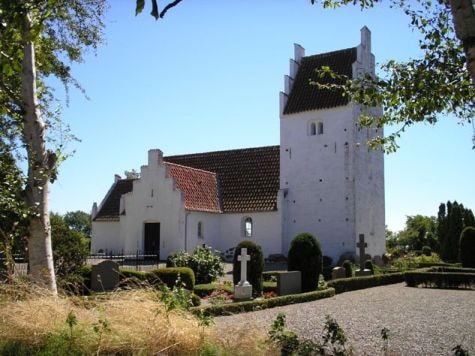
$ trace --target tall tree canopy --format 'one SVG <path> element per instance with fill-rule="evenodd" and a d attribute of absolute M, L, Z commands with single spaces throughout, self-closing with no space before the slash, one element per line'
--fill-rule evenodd
<path fill-rule="evenodd" d="M 30 273 L 35 281 L 44 285 L 56 294 L 56 287 L 51 244 L 51 231 L 48 207 L 48 183 L 56 178 L 58 164 L 62 157 L 61 144 L 55 149 L 49 148 L 47 132 L 58 118 L 52 105 L 54 101 L 54 93 L 44 80 L 50 76 L 58 78 L 67 88 L 71 85 L 80 87 L 71 74 L 69 63 L 82 61 L 84 52 L 88 49 L 95 49 L 102 39 L 103 23 L 102 19 L 106 8 L 105 0 L 24 0 L 18 1 L 0 0 L 0 64 L 2 75 L 0 79 L 0 128 L 3 141 L 24 151 L 28 167 L 25 190 L 25 200 L 32 213 L 29 220 L 28 237 L 28 246 Z"/>

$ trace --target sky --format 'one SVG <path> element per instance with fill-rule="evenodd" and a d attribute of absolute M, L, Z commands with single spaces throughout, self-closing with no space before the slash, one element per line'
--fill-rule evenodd
<path fill-rule="evenodd" d="M 72 66 L 74 76 L 86 90 L 88 99 L 78 90 L 70 89 L 68 104 L 62 87 L 52 82 L 60 99 L 63 120 L 81 141 L 68 143 L 67 150 L 75 153 L 61 165 L 59 178 L 50 188 L 50 211 L 61 213 L 77 210 L 90 212 L 93 202 L 100 203 L 113 182 L 114 176 L 146 164 L 148 149 L 159 148 L 167 155 L 193 153 L 279 144 L 279 93 L 284 87 L 284 75 L 289 74 L 289 59 L 293 57 L 293 44 L 298 43 L 306 49 L 306 56 L 356 46 L 360 43 L 360 29 L 365 25 L 372 31 L 372 50 L 379 64 L 391 59 L 403 60 L 420 56 L 416 34 L 408 26 L 409 20 L 401 11 L 391 9 L 385 4 L 364 11 L 352 6 L 331 10 L 311 5 L 309 0 L 225 0 L 186 0 L 168 12 L 164 20 L 155 21 L 149 14 L 150 8 L 149 0 L 142 15 L 135 17 L 135 0 L 110 0 L 110 8 L 106 16 L 105 42 L 96 53 L 87 53 L 84 63 Z M 475 151 L 471 149 L 472 128 L 470 124 L 461 125 L 449 116 L 434 126 L 421 124 L 411 128 L 400 138 L 398 151 L 385 156 L 385 202 L 386 224 L 391 231 L 404 229 L 406 215 L 436 215 L 440 202 L 456 200 L 475 210 Z"/>

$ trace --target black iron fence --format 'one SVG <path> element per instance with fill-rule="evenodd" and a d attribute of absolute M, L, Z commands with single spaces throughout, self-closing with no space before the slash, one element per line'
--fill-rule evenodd
<path fill-rule="evenodd" d="M 95 265 L 106 260 L 111 260 L 117 262 L 121 266 L 128 268 L 132 268 L 139 271 L 148 271 L 159 267 L 160 263 L 164 263 L 164 261 L 160 261 L 159 252 L 150 252 L 139 250 L 132 252 L 106 250 L 99 252 L 91 253 L 86 259 L 86 265 Z"/>

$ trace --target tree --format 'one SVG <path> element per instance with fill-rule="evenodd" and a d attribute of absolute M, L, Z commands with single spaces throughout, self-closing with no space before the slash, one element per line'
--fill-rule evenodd
<path fill-rule="evenodd" d="M 159 10 L 159 8 L 157 0 L 151 0 L 152 10 L 150 14 L 158 20 L 159 18 L 163 18 L 168 11 L 170 9 L 175 6 L 179 4 L 182 0 L 175 0 L 169 3 L 164 7 L 162 11 Z M 136 15 L 140 14 L 143 10 L 145 5 L 145 0 L 136 0 Z"/>
<path fill-rule="evenodd" d="M 78 87 L 78 83 L 72 78 L 68 62 L 81 62 L 84 51 L 89 48 L 95 49 L 101 41 L 103 25 L 102 19 L 105 9 L 105 0 L 78 0 L 73 2 L 65 0 L 26 0 L 20 1 L 0 0 L 0 62 L 2 73 L 0 84 L 0 127 L 2 135 L 13 143 L 20 142 L 25 150 L 28 168 L 25 190 L 25 202 L 33 213 L 29 220 L 28 239 L 29 267 L 33 280 L 56 293 L 56 286 L 51 243 L 51 231 L 48 208 L 48 184 L 56 179 L 58 163 L 64 158 L 61 145 L 54 151 L 47 147 L 47 127 L 51 125 L 56 117 L 50 107 L 54 97 L 53 91 L 45 83 L 44 79 L 51 75 L 62 81 L 66 88 L 72 85 Z"/>
<path fill-rule="evenodd" d="M 436 218 L 420 215 L 406 217 L 406 228 L 397 234 L 397 244 L 403 246 L 409 246 L 409 250 L 422 250 L 422 246 L 429 246 L 434 251 L 438 251 L 438 242 L 436 238 Z"/>
<path fill-rule="evenodd" d="M 361 126 L 380 128 L 387 124 L 398 125 L 398 130 L 386 137 L 377 136 L 368 143 L 373 146 L 381 146 L 389 152 L 395 151 L 398 147 L 396 140 L 408 127 L 418 122 L 434 124 L 442 117 L 453 115 L 460 123 L 469 122 L 475 117 L 475 11 L 471 0 L 443 0 L 439 1 L 423 0 L 412 1 L 406 0 L 390 0 L 391 7 L 401 9 L 410 18 L 410 27 L 421 34 L 419 46 L 423 54 L 421 58 L 400 62 L 392 60 L 382 64 L 379 79 L 369 74 L 355 79 L 337 75 L 329 68 L 316 68 L 320 78 L 311 82 L 319 89 L 340 89 L 356 103 L 366 108 L 383 106 L 384 112 L 381 116 L 373 116 L 363 110 L 360 121 Z M 362 9 L 375 6 L 381 0 L 311 0 L 312 4 L 321 3 L 324 8 L 358 3 Z M 340 79 L 340 84 L 322 84 L 320 79 L 326 76 Z"/>
<path fill-rule="evenodd" d="M 70 229 L 81 233 L 90 238 L 91 232 L 91 215 L 85 212 L 77 210 L 78 211 L 68 212 L 64 215 L 63 219 Z"/>
<path fill-rule="evenodd" d="M 447 204 L 440 204 L 437 220 L 437 235 L 440 245 L 441 256 L 444 260 L 455 261 L 458 259 L 459 251 L 459 241 L 462 230 L 468 226 L 473 226 L 473 214 L 470 209 L 466 209 L 463 205 L 456 202 L 457 201 L 452 202 L 448 201 Z"/>

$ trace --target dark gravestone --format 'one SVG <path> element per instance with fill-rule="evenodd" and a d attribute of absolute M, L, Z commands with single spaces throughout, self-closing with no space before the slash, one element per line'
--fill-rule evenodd
<path fill-rule="evenodd" d="M 116 262 L 112 261 L 104 261 L 94 266 L 93 266 L 91 274 L 91 289 L 96 292 L 109 291 L 114 290 L 118 286 L 119 282 L 119 266 Z"/>

